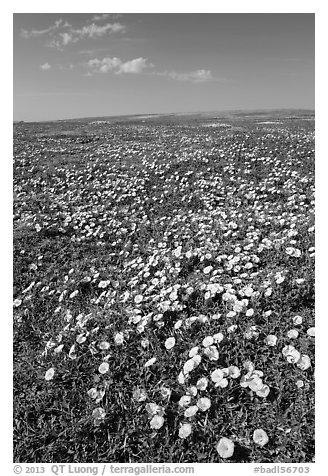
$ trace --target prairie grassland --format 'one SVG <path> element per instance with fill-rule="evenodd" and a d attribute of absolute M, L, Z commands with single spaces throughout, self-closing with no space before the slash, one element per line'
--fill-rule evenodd
<path fill-rule="evenodd" d="M 313 123 L 300 117 L 259 118 L 255 117 L 157 119 L 91 123 L 17 124 L 14 134 L 14 457 L 17 462 L 312 462 L 314 457 L 314 138 Z"/>

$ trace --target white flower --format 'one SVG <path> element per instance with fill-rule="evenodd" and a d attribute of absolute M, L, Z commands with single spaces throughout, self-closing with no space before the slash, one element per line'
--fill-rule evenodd
<path fill-rule="evenodd" d="M 146 404 L 145 408 L 147 412 L 150 416 L 158 415 L 163 416 L 164 412 L 164 408 L 161 406 L 156 404 L 156 403 L 151 402 Z"/>
<path fill-rule="evenodd" d="M 224 374 L 222 370 L 220 369 L 215 369 L 211 374 L 211 379 L 214 383 L 218 383 L 224 378 Z"/>
<path fill-rule="evenodd" d="M 156 357 L 154 357 L 150 359 L 144 364 L 145 369 L 146 368 L 152 366 L 156 361 L 157 360 Z"/>
<path fill-rule="evenodd" d="M 234 324 L 227 328 L 227 332 L 229 333 L 233 333 L 238 327 L 238 325 Z"/>
<path fill-rule="evenodd" d="M 104 363 L 101 363 L 98 369 L 101 374 L 107 373 L 109 369 L 109 364 L 106 362 L 102 362 Z"/>
<path fill-rule="evenodd" d="M 178 403 L 179 403 L 179 406 L 184 407 L 189 405 L 191 401 L 191 396 L 189 395 L 183 395 L 180 399 Z"/>
<path fill-rule="evenodd" d="M 134 301 L 136 304 L 140 304 L 143 300 L 143 296 L 141 295 L 136 295 L 134 299 Z"/>
<path fill-rule="evenodd" d="M 304 355 L 304 353 L 297 362 L 297 367 L 298 367 L 302 370 L 307 370 L 311 365 L 311 361 L 308 355 Z"/>
<path fill-rule="evenodd" d="M 189 360 L 185 362 L 183 369 L 184 374 L 188 374 L 189 373 L 194 369 L 195 365 L 194 361 L 193 359 L 189 359 Z"/>
<path fill-rule="evenodd" d="M 50 368 L 50 370 L 49 368 L 45 374 L 45 377 L 44 377 L 46 381 L 49 381 L 53 379 L 55 371 L 54 368 Z"/>
<path fill-rule="evenodd" d="M 182 326 L 183 321 L 181 319 L 179 320 L 175 323 L 174 328 L 175 329 L 177 330 L 178 329 Z"/>
<path fill-rule="evenodd" d="M 180 438 L 184 438 L 188 437 L 191 433 L 192 430 L 192 426 L 188 423 L 183 423 L 179 430 L 179 436 Z"/>
<path fill-rule="evenodd" d="M 197 405 L 200 410 L 204 412 L 208 410 L 210 408 L 211 404 L 211 403 L 210 399 L 206 397 L 202 397 L 197 401 Z"/>
<path fill-rule="evenodd" d="M 272 336 L 271 334 L 267 336 L 265 340 L 266 344 L 270 346 L 275 346 L 277 342 L 277 336 L 273 335 Z"/>
<path fill-rule="evenodd" d="M 194 396 L 196 396 L 198 392 L 198 390 L 196 386 L 190 386 L 187 390 L 187 395 Z"/>
<path fill-rule="evenodd" d="M 222 380 L 216 383 L 215 382 L 215 387 L 225 388 L 227 387 L 229 382 L 228 381 L 226 378 L 223 378 Z"/>
<path fill-rule="evenodd" d="M 241 372 L 237 366 L 229 366 L 228 369 L 229 374 L 228 372 L 229 377 L 235 379 L 239 377 Z"/>
<path fill-rule="evenodd" d="M 220 343 L 224 338 L 223 334 L 219 332 L 219 333 L 214 334 L 213 337 L 214 340 L 216 344 Z"/>
<path fill-rule="evenodd" d="M 114 338 L 114 342 L 118 345 L 122 345 L 124 341 L 124 336 L 122 332 L 118 332 L 118 334 L 117 332 Z"/>
<path fill-rule="evenodd" d="M 298 388 L 302 388 L 304 386 L 304 382 L 302 380 L 298 380 L 296 381 L 296 385 Z"/>
<path fill-rule="evenodd" d="M 180 372 L 178 376 L 178 380 L 179 384 L 183 385 L 185 383 L 186 379 L 186 377 L 183 372 Z"/>
<path fill-rule="evenodd" d="M 198 411 L 199 409 L 196 405 L 192 405 L 194 406 L 191 406 L 185 410 L 184 415 L 187 418 L 193 417 Z"/>
<path fill-rule="evenodd" d="M 107 350 L 110 346 L 109 342 L 105 341 L 103 341 L 99 343 L 98 346 L 101 350 Z"/>
<path fill-rule="evenodd" d="M 256 395 L 263 398 L 268 396 L 269 392 L 270 394 L 270 389 L 268 385 L 263 385 L 260 389 L 256 391 Z"/>
<path fill-rule="evenodd" d="M 300 359 L 301 358 L 301 354 L 295 349 L 289 353 L 286 357 L 286 360 L 290 363 L 297 363 Z"/>
<path fill-rule="evenodd" d="M 199 348 L 200 347 L 196 346 L 194 347 L 191 349 L 190 349 L 189 353 L 189 357 L 191 358 L 195 356 L 198 352 Z"/>
<path fill-rule="evenodd" d="M 146 400 L 147 398 L 147 393 L 145 389 L 143 388 L 136 387 L 133 392 L 133 399 L 138 402 L 142 402 Z"/>
<path fill-rule="evenodd" d="M 209 347 L 205 348 L 204 353 L 208 358 L 209 360 L 214 361 L 218 360 L 219 357 L 219 353 L 217 347 L 213 345 L 212 345 Z"/>
<path fill-rule="evenodd" d="M 292 318 L 294 325 L 298 325 L 302 324 L 303 319 L 302 316 L 297 315 Z"/>
<path fill-rule="evenodd" d="M 253 316 L 254 314 L 254 309 L 251 308 L 246 311 L 246 316 L 249 317 Z"/>
<path fill-rule="evenodd" d="M 154 415 L 150 422 L 150 427 L 157 430 L 158 429 L 159 429 L 163 426 L 164 422 L 164 418 L 163 417 L 159 415 Z"/>
<path fill-rule="evenodd" d="M 75 344 L 73 344 L 70 349 L 69 354 L 69 358 L 73 360 L 76 359 L 77 355 L 76 357 Z"/>
<path fill-rule="evenodd" d="M 220 457 L 225 458 L 223 459 L 229 458 L 233 455 L 234 451 L 234 444 L 229 438 L 223 437 L 219 440 L 219 441 L 216 447 L 218 453 Z"/>
<path fill-rule="evenodd" d="M 196 386 L 198 390 L 202 390 L 202 391 L 206 389 L 208 385 L 208 379 L 204 377 L 202 378 L 201 378 L 197 381 Z"/>
<path fill-rule="evenodd" d="M 208 347 L 212 345 L 214 341 L 213 337 L 212 336 L 208 336 L 203 339 L 202 344 L 204 347 Z"/>
<path fill-rule="evenodd" d="M 260 446 L 263 446 L 267 444 L 269 440 L 267 433 L 262 429 L 256 429 L 253 433 L 253 441 Z"/>
<path fill-rule="evenodd" d="M 291 339 L 296 339 L 298 337 L 299 333 L 296 329 L 292 329 L 287 332 L 287 337 Z"/>
<path fill-rule="evenodd" d="M 213 267 L 212 266 L 208 266 L 204 268 L 203 273 L 205 274 L 209 274 L 213 269 Z"/>
<path fill-rule="evenodd" d="M 315 327 L 312 327 L 307 330 L 307 335 L 312 336 L 310 337 L 315 337 Z"/>
<path fill-rule="evenodd" d="M 236 316 L 237 312 L 235 311 L 229 311 L 226 316 L 228 318 L 232 318 Z"/>
<path fill-rule="evenodd" d="M 176 341 L 174 337 L 172 337 L 168 338 L 165 342 L 165 348 L 169 350 L 175 346 Z"/>

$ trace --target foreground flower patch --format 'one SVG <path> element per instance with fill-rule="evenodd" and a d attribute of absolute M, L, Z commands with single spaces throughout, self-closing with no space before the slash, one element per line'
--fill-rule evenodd
<path fill-rule="evenodd" d="M 247 119 L 235 115 L 226 128 L 207 126 L 206 119 L 137 122 L 61 123 L 51 125 L 27 124 L 16 127 L 14 146 L 14 305 L 15 369 L 15 449 L 17 462 L 306 462 L 312 461 L 314 452 L 314 135 L 311 122 L 301 117 L 288 117 L 265 128 L 255 117 Z"/>

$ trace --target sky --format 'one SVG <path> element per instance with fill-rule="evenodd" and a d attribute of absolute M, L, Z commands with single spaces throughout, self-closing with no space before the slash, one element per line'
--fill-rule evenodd
<path fill-rule="evenodd" d="M 38 121 L 100 116 L 234 110 L 239 109 L 298 108 L 314 109 L 315 29 L 315 15 L 311 13 L 147 13 L 115 14 L 95 13 L 14 13 L 13 18 L 13 72 L 14 120 Z"/>

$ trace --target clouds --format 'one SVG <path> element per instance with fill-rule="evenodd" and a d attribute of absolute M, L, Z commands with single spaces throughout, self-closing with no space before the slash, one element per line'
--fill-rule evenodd
<path fill-rule="evenodd" d="M 148 62 L 146 58 L 141 57 L 137 58 L 127 61 L 123 61 L 119 58 L 115 57 L 111 58 L 110 57 L 106 57 L 101 60 L 97 59 L 97 58 L 89 60 L 86 65 L 88 69 L 89 74 L 114 72 L 116 74 L 140 74 L 146 69 L 153 66 Z"/>
<path fill-rule="evenodd" d="M 99 21 L 108 18 L 109 14 L 105 14 L 101 15 L 95 15 L 92 22 L 85 25 L 79 28 L 73 28 L 69 22 L 65 22 L 61 19 L 57 20 L 53 25 L 45 29 L 39 30 L 29 30 L 21 29 L 21 36 L 26 39 L 37 37 L 46 37 L 46 46 L 55 48 L 61 50 L 63 50 L 67 45 L 76 43 L 84 39 L 93 39 L 100 38 L 107 35 L 126 31 L 126 26 L 118 22 L 109 23 L 109 22 L 103 25 L 98 24 L 94 21 Z"/>
<path fill-rule="evenodd" d="M 40 69 L 44 71 L 51 69 L 51 65 L 47 62 L 43 64 L 41 66 L 40 64 Z"/>
<path fill-rule="evenodd" d="M 213 81 L 216 79 L 212 75 L 211 70 L 199 69 L 194 71 L 182 73 L 181 72 L 169 71 L 159 72 L 153 73 L 159 76 L 167 77 L 171 79 L 179 81 L 183 81 L 195 83 L 203 83 Z"/>

